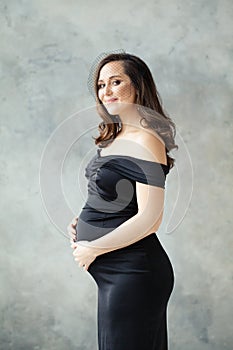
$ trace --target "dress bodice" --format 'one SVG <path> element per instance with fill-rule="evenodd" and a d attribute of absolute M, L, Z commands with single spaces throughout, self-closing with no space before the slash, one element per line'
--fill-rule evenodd
<path fill-rule="evenodd" d="M 136 193 L 136 182 L 139 182 L 150 185 L 165 188 L 166 175 L 169 173 L 169 166 L 164 164 L 124 155 L 115 155 L 101 156 L 101 150 L 99 147 L 95 156 L 90 160 L 85 169 L 85 176 L 88 181 L 88 197 L 79 217 L 77 228 L 78 240 L 90 240 L 95 239 L 117 227 L 121 223 L 127 220 L 138 212 L 137 198 Z"/>

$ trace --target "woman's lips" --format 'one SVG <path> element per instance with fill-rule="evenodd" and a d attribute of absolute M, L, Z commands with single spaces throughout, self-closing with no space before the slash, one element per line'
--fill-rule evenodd
<path fill-rule="evenodd" d="M 116 101 L 118 100 L 114 98 L 114 99 L 107 100 L 106 103 L 111 103 Z"/>

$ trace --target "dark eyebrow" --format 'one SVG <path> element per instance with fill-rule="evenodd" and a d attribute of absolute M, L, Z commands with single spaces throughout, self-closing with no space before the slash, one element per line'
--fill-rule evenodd
<path fill-rule="evenodd" d="M 122 77 L 119 75 L 115 75 L 108 78 L 111 79 L 117 77 Z M 102 80 L 98 80 L 98 82 L 104 81 Z"/>

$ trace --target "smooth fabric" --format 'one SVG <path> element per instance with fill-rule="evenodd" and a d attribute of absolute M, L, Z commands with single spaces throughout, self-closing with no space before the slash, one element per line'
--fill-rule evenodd
<path fill-rule="evenodd" d="M 169 166 L 159 163 L 144 160 L 132 157 L 119 155 L 100 157 L 101 149 L 97 149 L 97 153 L 88 164 L 85 170 L 85 175 L 88 180 L 88 195 L 87 200 L 79 216 L 77 228 L 78 236 L 78 240 L 83 240 L 92 241 L 102 236 L 111 231 L 125 221 L 132 217 L 138 212 L 138 208 L 136 192 L 136 181 L 146 184 L 165 188 L 165 184 L 166 176 L 169 171 Z"/>
<path fill-rule="evenodd" d="M 174 286 L 174 272 L 170 261 L 156 234 L 153 233 L 128 246 L 98 256 L 90 265 L 88 271 L 95 281 L 98 287 L 98 308 L 97 312 L 98 326 L 98 350 L 168 350 L 167 313 L 167 305 Z M 93 240 L 106 234 L 137 213 L 137 201 L 135 187 L 136 181 L 146 183 L 165 188 L 166 174 L 170 171 L 168 166 L 127 156 L 109 156 L 101 157 L 99 148 L 97 153 L 86 167 L 86 176 L 88 180 L 88 198 L 79 216 L 77 228 L 77 240 Z M 120 182 L 121 186 L 116 187 Z"/>

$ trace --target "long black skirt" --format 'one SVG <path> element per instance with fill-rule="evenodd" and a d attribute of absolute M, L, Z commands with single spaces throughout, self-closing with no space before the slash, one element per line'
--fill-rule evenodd
<path fill-rule="evenodd" d="M 168 350 L 167 307 L 168 301 L 174 286 L 174 272 L 170 261 L 155 232 L 153 233 L 137 242 L 123 248 L 100 255 L 89 266 L 88 271 L 94 279 L 98 287 L 98 310 L 97 314 L 98 322 L 98 340 L 99 350 Z"/>

